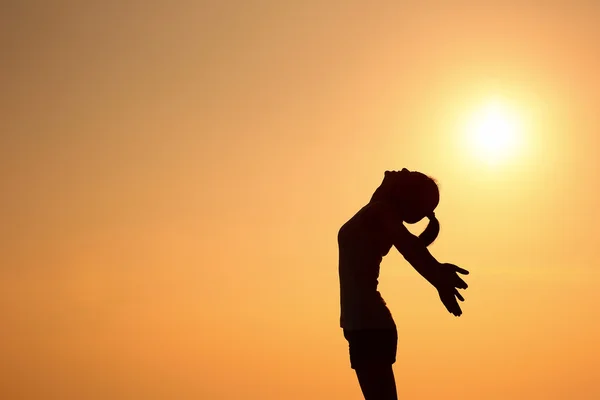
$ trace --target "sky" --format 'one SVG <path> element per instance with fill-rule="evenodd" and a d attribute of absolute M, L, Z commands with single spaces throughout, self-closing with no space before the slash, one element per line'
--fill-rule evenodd
<path fill-rule="evenodd" d="M 406 168 L 427 173 L 439 181 L 441 200 L 436 212 L 443 229 L 430 251 L 442 262 L 452 262 L 471 271 L 462 318 L 448 315 L 434 291 L 395 250 L 383 260 L 379 288 L 394 316 L 399 331 L 398 360 L 394 367 L 401 399 L 600 399 L 600 302 L 597 248 L 600 235 L 599 182 L 600 24 L 600 3 L 585 0 L 545 2 L 401 2 L 232 0 L 212 1 L 28 1 L 5 4 L 0 15 L 0 188 L 0 318 L 0 397 L 8 399 L 262 399 L 361 399 L 340 326 L 336 231 L 370 198 L 386 170 Z M 521 124 L 514 150 L 492 164 L 465 139 L 465 122 L 492 99 L 511 108 Z M 409 229 L 420 233 L 422 223 Z"/>

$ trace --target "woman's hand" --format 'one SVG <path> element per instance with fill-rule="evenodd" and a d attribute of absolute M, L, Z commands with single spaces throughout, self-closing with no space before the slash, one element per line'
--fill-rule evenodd
<path fill-rule="evenodd" d="M 464 301 L 464 299 L 457 289 L 466 289 L 468 285 L 458 274 L 468 275 L 470 272 L 453 264 L 446 263 L 444 264 L 440 264 L 437 272 L 434 286 L 435 286 L 442 302 L 450 313 L 456 316 L 460 316 L 462 311 L 457 300 Z"/>
<path fill-rule="evenodd" d="M 447 288 L 441 289 L 438 288 L 438 292 L 440 299 L 449 312 L 457 317 L 461 315 L 462 311 L 459 304 L 457 300 L 464 301 L 464 299 L 456 289 L 451 289 L 453 290 Z"/>

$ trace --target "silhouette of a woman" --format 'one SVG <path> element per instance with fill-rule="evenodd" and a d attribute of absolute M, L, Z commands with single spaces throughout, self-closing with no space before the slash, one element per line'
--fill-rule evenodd
<path fill-rule="evenodd" d="M 452 264 L 442 264 L 431 255 L 427 248 L 437 237 L 441 226 L 433 213 L 439 202 L 439 190 L 434 180 L 419 172 L 405 169 L 398 171 L 386 171 L 382 183 L 373 195 L 369 203 L 341 227 L 338 234 L 341 313 L 340 324 L 349 346 L 351 368 L 355 370 L 365 400 L 396 400 L 397 396 L 395 381 L 392 366 L 396 361 L 397 341 L 397 332 L 395 323 L 389 310 L 377 289 L 380 264 L 393 245 L 415 269 L 437 289 L 440 299 L 450 313 L 459 317 L 462 312 L 457 300 L 464 301 L 457 289 L 466 289 L 467 285 L 456 273 L 469 274 L 466 270 Z M 416 223 L 427 217 L 430 223 L 419 236 L 412 235 L 402 223 Z"/>

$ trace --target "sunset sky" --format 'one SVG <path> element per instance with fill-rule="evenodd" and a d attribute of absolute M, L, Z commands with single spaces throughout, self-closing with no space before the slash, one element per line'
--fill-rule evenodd
<path fill-rule="evenodd" d="M 398 360 L 394 367 L 400 399 L 521 400 L 600 400 L 600 262 L 597 258 L 600 244 L 600 116 L 600 2 L 582 0 L 537 2 L 519 1 L 486 2 L 262 0 L 180 1 L 30 1 L 3 4 L 0 14 L 0 318 L 0 399 L 164 400 L 357 400 L 362 399 L 339 324 L 337 229 L 368 201 L 387 169 L 409 168 L 432 175 L 440 184 L 441 200 L 436 212 L 443 229 L 430 251 L 442 262 L 453 262 L 471 271 L 462 318 L 449 315 L 433 290 L 395 250 L 383 262 L 379 288 L 394 316 L 399 330 Z M 510 146 L 495 154 L 481 132 L 491 103 L 503 108 L 497 123 L 514 125 Z M 417 234 L 424 224 L 409 227 Z"/>

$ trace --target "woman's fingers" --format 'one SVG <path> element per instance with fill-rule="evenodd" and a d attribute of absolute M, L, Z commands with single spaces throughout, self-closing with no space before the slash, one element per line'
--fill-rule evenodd
<path fill-rule="evenodd" d="M 454 293 L 456 297 L 457 298 L 461 301 L 464 301 L 464 298 L 455 288 Z"/>
<path fill-rule="evenodd" d="M 468 287 L 467 283 L 459 277 L 455 275 L 453 276 L 448 278 L 437 283 L 436 286 L 439 288 L 447 288 L 452 289 L 456 288 L 461 289 L 467 289 Z"/>
<path fill-rule="evenodd" d="M 466 289 L 468 288 L 468 284 L 461 278 L 457 275 L 455 281 L 456 279 L 455 287 L 462 289 Z"/>
<path fill-rule="evenodd" d="M 447 291 L 442 294 L 440 292 L 440 297 L 448 312 L 458 317 L 463 313 L 456 299 L 455 288 L 454 291 Z"/>
<path fill-rule="evenodd" d="M 443 265 L 450 267 L 450 269 L 454 270 L 454 271 L 464 275 L 468 275 L 469 273 L 469 271 L 458 266 L 454 264 L 450 263 L 444 263 Z"/>
<path fill-rule="evenodd" d="M 456 272 L 460 273 L 464 275 L 468 275 L 469 273 L 469 271 L 460 267 L 457 266 L 453 264 L 450 264 Z"/>
<path fill-rule="evenodd" d="M 454 299 L 453 302 L 452 306 L 453 310 L 452 314 L 458 317 L 458 315 L 459 317 L 462 313 L 461 309 L 456 299 Z"/>
<path fill-rule="evenodd" d="M 444 264 L 447 265 L 453 272 L 454 273 L 448 271 L 448 274 L 452 276 L 450 279 L 454 282 L 454 286 L 460 288 L 460 289 L 464 289 L 468 288 L 468 287 L 467 283 L 457 274 L 459 273 L 464 275 L 468 275 L 469 273 L 470 272 L 453 264 L 448 263 Z"/>

